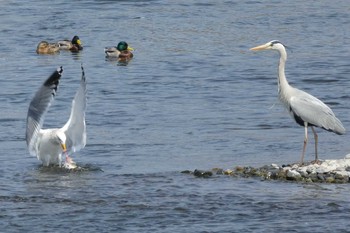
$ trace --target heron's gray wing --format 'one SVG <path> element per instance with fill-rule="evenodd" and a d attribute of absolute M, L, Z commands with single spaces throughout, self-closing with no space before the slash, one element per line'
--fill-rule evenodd
<path fill-rule="evenodd" d="M 71 114 L 69 119 L 62 129 L 65 133 L 67 138 L 66 145 L 68 151 L 74 152 L 79 150 L 85 147 L 86 143 L 86 132 L 85 113 L 87 101 L 87 95 L 86 97 L 87 92 L 85 75 L 84 71 L 83 66 L 81 66 L 82 70 L 82 76 L 81 80 L 80 85 L 72 102 Z"/>
<path fill-rule="evenodd" d="M 338 119 L 330 108 L 320 100 L 313 96 L 305 92 L 300 91 L 298 94 L 293 96 L 290 101 L 291 110 L 304 121 L 316 126 L 320 127 L 338 134 L 345 134 L 345 129 L 340 120 Z"/>
<path fill-rule="evenodd" d="M 38 134 L 43 124 L 45 114 L 48 110 L 56 94 L 60 78 L 63 71 L 62 67 L 60 67 L 48 78 L 37 92 L 34 97 L 30 103 L 27 115 L 26 138 L 27 145 L 30 153 L 35 156 L 35 143 L 38 137 Z"/>

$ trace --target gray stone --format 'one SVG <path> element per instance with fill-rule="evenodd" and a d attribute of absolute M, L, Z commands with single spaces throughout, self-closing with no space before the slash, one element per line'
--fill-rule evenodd
<path fill-rule="evenodd" d="M 286 174 L 287 179 L 292 180 L 299 180 L 301 178 L 301 174 L 295 170 L 288 170 Z"/>

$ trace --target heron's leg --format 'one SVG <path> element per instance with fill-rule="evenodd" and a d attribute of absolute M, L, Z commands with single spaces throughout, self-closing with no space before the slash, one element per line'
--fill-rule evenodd
<path fill-rule="evenodd" d="M 305 134 L 304 140 L 304 144 L 301 158 L 301 164 L 299 165 L 303 165 L 304 156 L 306 148 L 306 147 L 308 140 L 308 132 L 307 127 L 308 129 L 308 123 L 306 122 L 304 122 Z"/>
<path fill-rule="evenodd" d="M 315 162 L 318 162 L 318 152 L 317 148 L 318 144 L 318 136 L 316 132 L 316 131 L 312 125 L 311 128 L 314 134 L 315 144 Z"/>

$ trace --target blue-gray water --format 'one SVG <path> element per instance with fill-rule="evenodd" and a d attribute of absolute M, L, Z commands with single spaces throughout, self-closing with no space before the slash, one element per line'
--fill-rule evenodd
<path fill-rule="evenodd" d="M 248 49 L 276 38 L 289 46 L 286 74 L 291 84 L 316 96 L 331 106 L 346 128 L 350 129 L 350 6 L 348 1 L 213 1 L 105 1 L 61 1 L 0 1 L 0 123 L 0 227 L 3 232 L 342 232 L 349 231 L 350 189 L 348 185 L 317 185 L 274 182 L 226 177 L 199 179 L 179 172 L 188 169 L 232 168 L 237 165 L 259 166 L 272 163 L 283 164 L 299 161 L 305 131 L 292 121 L 277 99 L 277 69 L 278 55 L 272 51 L 253 53 Z M 79 165 L 90 167 L 89 171 L 68 173 L 61 170 L 41 168 L 39 161 L 28 154 L 24 138 L 26 113 L 30 101 L 37 89 L 53 70 L 62 65 L 64 70 L 57 97 L 46 118 L 46 127 L 62 126 L 68 119 L 73 96 L 79 84 L 81 63 L 84 64 L 88 81 L 87 147 L 72 156 Z M 350 152 L 349 138 L 319 130 L 319 154 L 322 159 L 341 158 Z M 35 47 L 40 40 L 55 41 L 72 37 L 79 34 L 85 49 L 77 55 L 65 52 L 53 56 L 35 54 Z M 134 49 L 134 58 L 126 67 L 105 59 L 103 49 L 125 39 Z M 311 131 L 306 160 L 313 160 L 313 141 Z"/>

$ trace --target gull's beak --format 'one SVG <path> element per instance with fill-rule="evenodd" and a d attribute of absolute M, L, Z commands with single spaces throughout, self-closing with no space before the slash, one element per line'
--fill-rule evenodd
<path fill-rule="evenodd" d="M 265 44 L 251 48 L 249 49 L 252 51 L 256 51 L 265 50 L 269 48 L 269 43 L 268 43 L 266 44 Z"/>
<path fill-rule="evenodd" d="M 62 143 L 61 145 L 63 152 L 67 152 L 66 144 Z"/>
<path fill-rule="evenodd" d="M 127 50 L 131 51 L 135 51 L 134 50 L 132 47 L 128 46 Z"/>

